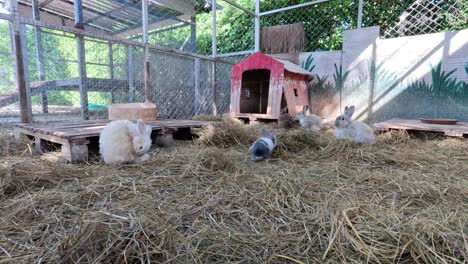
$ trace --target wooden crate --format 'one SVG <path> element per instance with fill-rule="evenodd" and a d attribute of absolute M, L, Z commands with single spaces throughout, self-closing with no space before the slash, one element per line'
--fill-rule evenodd
<path fill-rule="evenodd" d="M 99 137 L 101 130 L 111 121 L 107 120 L 93 120 L 91 121 L 61 122 L 51 123 L 38 123 L 18 124 L 15 129 L 20 133 L 34 137 L 35 141 L 35 147 L 37 152 L 42 153 L 44 144 L 47 141 L 60 144 L 63 158 L 74 163 L 88 160 L 88 146 L 91 138 Z M 153 135 L 164 137 L 171 136 L 174 132 L 184 130 L 190 132 L 190 128 L 197 128 L 207 126 L 210 122 L 187 120 L 158 120 L 156 121 L 147 121 L 146 124 L 152 127 Z"/>
<path fill-rule="evenodd" d="M 443 133 L 447 136 L 461 137 L 468 136 L 468 122 L 459 122 L 454 125 L 448 125 L 434 124 L 424 123 L 419 120 L 397 119 L 392 119 L 387 121 L 376 123 L 373 125 L 375 129 L 379 131 L 398 130 L 418 131 L 439 132 Z"/>

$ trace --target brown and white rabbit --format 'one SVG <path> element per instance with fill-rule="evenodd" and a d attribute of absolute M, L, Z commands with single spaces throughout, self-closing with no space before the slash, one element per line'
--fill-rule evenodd
<path fill-rule="evenodd" d="M 113 121 L 106 125 L 100 134 L 99 144 L 100 146 L 100 153 L 105 163 L 110 164 L 137 163 L 143 162 L 149 159 L 151 157 L 146 153 L 152 145 L 151 134 L 152 130 L 150 126 L 146 125 L 142 120 L 138 120 L 136 124 L 128 120 L 116 120 L 118 121 Z"/>
<path fill-rule="evenodd" d="M 353 143 L 358 144 L 363 144 L 370 145 L 375 143 L 376 141 L 374 133 L 371 127 L 364 123 L 360 121 L 356 120 L 350 120 L 355 110 L 355 105 L 348 107 L 347 105 L 343 114 L 337 117 L 334 123 L 336 129 L 335 134 L 337 139 L 347 138 L 351 138 Z"/>
<path fill-rule="evenodd" d="M 302 128 L 309 129 L 318 132 L 321 130 L 322 126 L 322 118 L 316 115 L 311 114 L 309 115 L 306 114 L 309 108 L 309 106 L 307 105 L 303 105 L 303 110 L 297 113 L 295 119 L 298 120 Z"/>
<path fill-rule="evenodd" d="M 291 116 L 288 112 L 288 110 L 286 106 L 285 108 L 281 109 L 281 113 L 278 119 L 278 124 L 279 128 L 285 129 L 289 129 L 295 127 L 296 125 L 293 118 Z"/>

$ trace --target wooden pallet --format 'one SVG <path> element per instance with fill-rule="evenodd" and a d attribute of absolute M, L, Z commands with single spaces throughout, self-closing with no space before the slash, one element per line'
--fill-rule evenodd
<path fill-rule="evenodd" d="M 468 136 L 468 122 L 459 122 L 454 125 L 448 125 L 434 124 L 424 123 L 419 120 L 396 119 L 392 119 L 387 121 L 376 123 L 373 125 L 376 130 L 381 131 L 386 131 L 394 129 L 396 130 L 400 130 L 437 132 L 441 132 L 448 136 L 461 137 Z"/>
<path fill-rule="evenodd" d="M 17 132 L 31 136 L 35 138 L 35 150 L 39 153 L 43 153 L 45 142 L 51 142 L 61 144 L 61 149 L 63 158 L 74 163 L 88 160 L 88 146 L 91 138 L 99 137 L 101 130 L 111 121 L 107 120 L 93 120 L 91 121 L 61 122 L 51 123 L 23 123 L 16 126 Z M 173 132 L 181 131 L 190 133 L 190 128 L 198 128 L 208 126 L 209 122 L 189 120 L 158 120 L 144 122 L 153 128 L 152 136 L 157 140 L 152 142 L 158 142 L 158 140 L 167 141 L 168 136 L 172 139 Z"/>

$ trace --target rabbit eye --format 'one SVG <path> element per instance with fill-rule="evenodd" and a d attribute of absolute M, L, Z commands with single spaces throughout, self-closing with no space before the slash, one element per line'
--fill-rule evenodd
<path fill-rule="evenodd" d="M 143 146 L 140 146 L 139 149 L 142 150 L 143 148 Z"/>

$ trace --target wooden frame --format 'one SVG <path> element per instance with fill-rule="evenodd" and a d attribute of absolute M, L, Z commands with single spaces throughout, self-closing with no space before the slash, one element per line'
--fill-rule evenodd
<path fill-rule="evenodd" d="M 85 161 L 88 159 L 88 146 L 93 138 L 99 137 L 101 130 L 111 121 L 107 120 L 90 120 L 86 121 L 66 122 L 49 123 L 19 124 L 15 127 L 17 132 L 34 137 L 35 143 L 35 151 L 40 154 L 45 150 L 43 148 L 45 141 L 61 144 L 61 157 L 73 163 Z M 159 120 L 155 121 L 146 121 L 145 123 L 152 127 L 155 145 L 164 146 L 169 146 L 173 139 L 173 134 L 179 130 L 185 133 L 192 128 L 198 128 L 206 126 L 211 122 L 188 120 Z"/>

